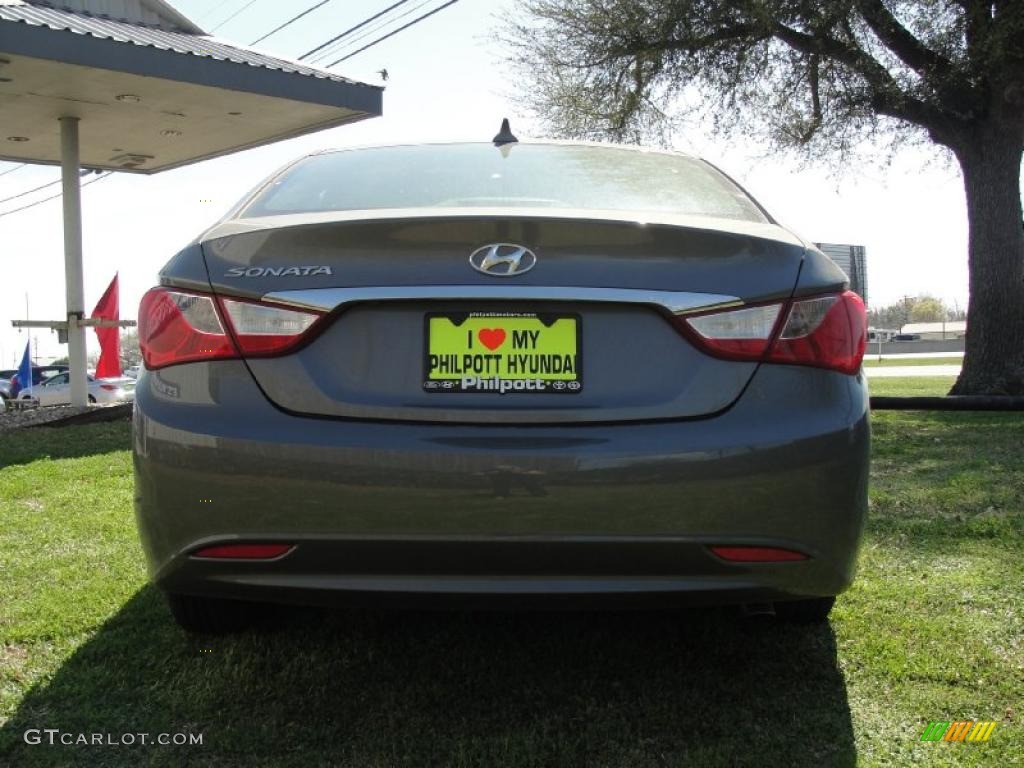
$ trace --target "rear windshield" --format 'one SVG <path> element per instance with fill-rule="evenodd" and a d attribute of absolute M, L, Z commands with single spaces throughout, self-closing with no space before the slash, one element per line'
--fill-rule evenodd
<path fill-rule="evenodd" d="M 759 209 L 738 187 L 706 163 L 686 156 L 605 147 L 515 144 L 498 148 L 490 144 L 456 144 L 403 146 L 340 151 L 304 158 L 271 183 L 239 215 L 249 217 L 309 212 L 433 207 L 442 208 L 476 207 L 601 209 L 714 216 L 765 223 L 766 219 Z"/>

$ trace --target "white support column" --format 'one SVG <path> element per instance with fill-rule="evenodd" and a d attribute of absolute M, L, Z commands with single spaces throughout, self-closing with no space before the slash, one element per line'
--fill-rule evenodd
<path fill-rule="evenodd" d="M 88 396 L 85 328 L 78 323 L 84 316 L 84 286 L 82 252 L 79 143 L 78 117 L 61 117 L 59 121 L 61 130 L 61 155 L 66 294 L 70 379 L 70 399 L 73 406 L 86 406 Z"/>

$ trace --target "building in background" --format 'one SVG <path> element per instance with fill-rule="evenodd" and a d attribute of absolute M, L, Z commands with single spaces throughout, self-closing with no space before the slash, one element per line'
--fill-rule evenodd
<path fill-rule="evenodd" d="M 881 329 L 870 327 L 868 327 L 867 338 L 868 342 L 887 342 L 893 340 L 894 337 L 900 333 L 898 330 L 890 329 Z"/>
<path fill-rule="evenodd" d="M 856 245 L 823 243 L 814 243 L 817 247 L 837 264 L 849 277 L 851 284 L 851 289 L 861 296 L 866 305 L 869 303 L 865 246 Z"/>
<path fill-rule="evenodd" d="M 960 320 L 952 320 L 954 321 L 911 323 L 905 324 L 901 329 L 901 334 L 918 336 L 921 340 L 935 340 L 962 339 L 966 337 L 967 330 L 966 321 Z"/>

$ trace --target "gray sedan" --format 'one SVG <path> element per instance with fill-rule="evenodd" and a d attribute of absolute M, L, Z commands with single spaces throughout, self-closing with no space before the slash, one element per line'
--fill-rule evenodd
<path fill-rule="evenodd" d="M 243 625 L 267 602 L 323 604 L 350 598 L 469 603 L 640 604 L 731 603 L 801 621 L 822 620 L 852 577 L 866 507 L 869 437 L 867 388 L 861 369 L 866 327 L 864 307 L 841 270 L 815 247 L 783 227 L 733 181 L 707 162 L 683 154 L 583 143 L 517 142 L 507 136 L 493 143 L 452 143 L 329 151 L 299 159 L 268 179 L 207 232 L 172 258 L 139 308 L 139 339 L 145 367 L 138 380 L 134 437 L 137 519 L 153 580 L 166 594 L 176 619 L 190 631 L 226 631 Z"/>

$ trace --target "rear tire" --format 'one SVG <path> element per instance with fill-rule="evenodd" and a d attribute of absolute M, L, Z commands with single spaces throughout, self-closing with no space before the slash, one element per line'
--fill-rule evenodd
<path fill-rule="evenodd" d="M 779 602 L 775 604 L 776 616 L 783 621 L 795 624 L 819 624 L 827 621 L 831 610 L 835 602 L 835 597 L 822 597 L 818 598 Z"/>
<path fill-rule="evenodd" d="M 167 593 L 165 596 L 172 615 L 179 626 L 187 632 L 197 634 L 225 634 L 237 632 L 251 626 L 254 621 L 256 604 L 239 601 Z"/>

